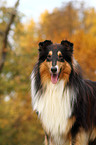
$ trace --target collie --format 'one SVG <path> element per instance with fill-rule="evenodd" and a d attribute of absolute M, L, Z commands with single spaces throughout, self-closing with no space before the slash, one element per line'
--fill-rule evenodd
<path fill-rule="evenodd" d="M 39 45 L 39 56 L 38 61 L 34 68 L 32 72 L 31 79 L 31 87 L 32 103 L 33 109 L 37 112 L 40 119 L 45 132 L 45 144 L 48 145 L 96 145 L 96 82 L 91 82 L 93 81 L 83 79 L 81 72 L 80 66 L 79 65 L 76 61 L 73 56 L 73 43 L 70 42 L 66 40 L 61 41 L 61 44 L 54 44 L 49 40 L 45 40 L 44 42 L 40 42 Z"/>

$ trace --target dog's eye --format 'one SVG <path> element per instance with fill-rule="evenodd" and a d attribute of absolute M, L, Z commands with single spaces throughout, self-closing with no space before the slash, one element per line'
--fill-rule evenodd
<path fill-rule="evenodd" d="M 50 55 L 47 56 L 47 61 L 50 61 L 52 56 Z"/>
<path fill-rule="evenodd" d="M 61 55 L 59 55 L 59 58 L 63 58 L 63 56 Z"/>
<path fill-rule="evenodd" d="M 58 56 L 59 59 L 63 59 L 63 56 L 61 55 Z"/>
<path fill-rule="evenodd" d="M 51 58 L 51 55 L 48 55 L 47 58 Z"/>
<path fill-rule="evenodd" d="M 61 55 L 59 55 L 58 58 L 59 61 L 64 61 L 63 56 Z"/>

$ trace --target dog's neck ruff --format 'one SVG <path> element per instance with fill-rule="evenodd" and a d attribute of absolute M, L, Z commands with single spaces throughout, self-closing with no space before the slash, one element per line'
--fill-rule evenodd
<path fill-rule="evenodd" d="M 74 95 L 72 89 L 69 89 L 69 87 L 64 88 L 64 80 L 59 81 L 57 84 L 52 84 L 51 80 L 47 85 L 46 90 L 45 92 L 41 94 L 41 96 L 40 97 L 39 90 L 36 94 L 35 82 L 34 73 L 33 71 L 31 78 L 32 80 L 31 85 L 32 99 L 33 109 L 37 111 L 38 111 L 41 121 L 42 122 L 44 127 L 48 133 L 52 133 L 51 134 L 54 138 L 58 138 L 56 141 L 56 142 L 60 140 L 61 142 L 61 139 L 59 139 L 60 136 L 66 132 L 66 128 L 69 116 L 70 117 L 71 117 L 73 105 L 72 103 L 74 103 L 75 93 Z M 58 142 L 57 144 L 59 144 Z M 57 136 L 59 137 L 56 137 Z"/>

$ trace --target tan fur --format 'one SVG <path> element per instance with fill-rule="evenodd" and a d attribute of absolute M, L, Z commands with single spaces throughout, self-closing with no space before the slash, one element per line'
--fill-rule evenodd
<path fill-rule="evenodd" d="M 65 136 L 66 135 L 67 135 L 70 130 L 75 122 L 76 120 L 75 116 L 74 116 L 70 118 L 69 117 L 68 122 L 66 128 Z"/>
<path fill-rule="evenodd" d="M 49 51 L 48 55 L 52 56 L 52 51 Z"/>
<path fill-rule="evenodd" d="M 48 140 L 46 134 L 45 136 L 45 140 L 44 144 L 47 145 L 48 145 Z"/>
<path fill-rule="evenodd" d="M 52 62 L 46 62 L 46 59 L 40 66 L 40 74 L 42 79 L 41 82 L 44 86 L 45 82 L 46 82 L 50 80 L 51 76 L 50 77 L 50 72 L 49 68 L 51 68 L 52 64 Z M 45 81 L 45 80 L 46 80 L 47 81 Z"/>
<path fill-rule="evenodd" d="M 57 54 L 59 55 L 57 56 L 62 56 L 62 54 L 59 50 Z"/>
<path fill-rule="evenodd" d="M 94 140 L 96 137 L 96 129 L 95 127 L 92 131 L 91 135 L 90 136 L 90 140 Z"/>
<path fill-rule="evenodd" d="M 71 72 L 71 67 L 69 63 L 65 61 L 66 62 L 59 62 L 57 61 L 58 70 L 59 72 L 61 68 L 62 68 L 59 78 L 60 80 L 63 79 L 67 81 L 69 81 L 69 76 Z M 46 62 L 46 59 L 40 66 L 40 72 L 42 80 L 42 83 L 44 83 L 44 81 L 50 79 L 51 78 L 50 73 L 51 68 L 52 66 L 52 62 Z"/>
<path fill-rule="evenodd" d="M 84 130 L 83 131 L 82 127 L 76 136 L 75 144 L 73 145 L 88 145 L 89 133 Z"/>
<path fill-rule="evenodd" d="M 71 72 L 71 67 L 69 63 L 65 61 L 66 62 L 57 62 L 57 65 L 60 66 L 58 67 L 62 69 L 59 77 L 60 79 L 64 79 L 67 83 L 69 80 L 69 76 Z"/>

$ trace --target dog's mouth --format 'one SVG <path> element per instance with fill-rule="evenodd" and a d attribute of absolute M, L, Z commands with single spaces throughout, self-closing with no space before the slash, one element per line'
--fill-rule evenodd
<path fill-rule="evenodd" d="M 51 80 L 53 84 L 56 84 L 58 80 L 59 75 L 54 73 L 51 73 Z"/>
<path fill-rule="evenodd" d="M 59 73 L 58 71 L 54 72 L 51 71 L 51 81 L 54 85 L 55 84 L 58 82 L 59 78 L 62 68 L 61 67 Z"/>
<path fill-rule="evenodd" d="M 51 80 L 53 84 L 56 84 L 59 78 L 62 68 L 61 68 L 59 72 L 60 73 L 51 73 Z"/>

